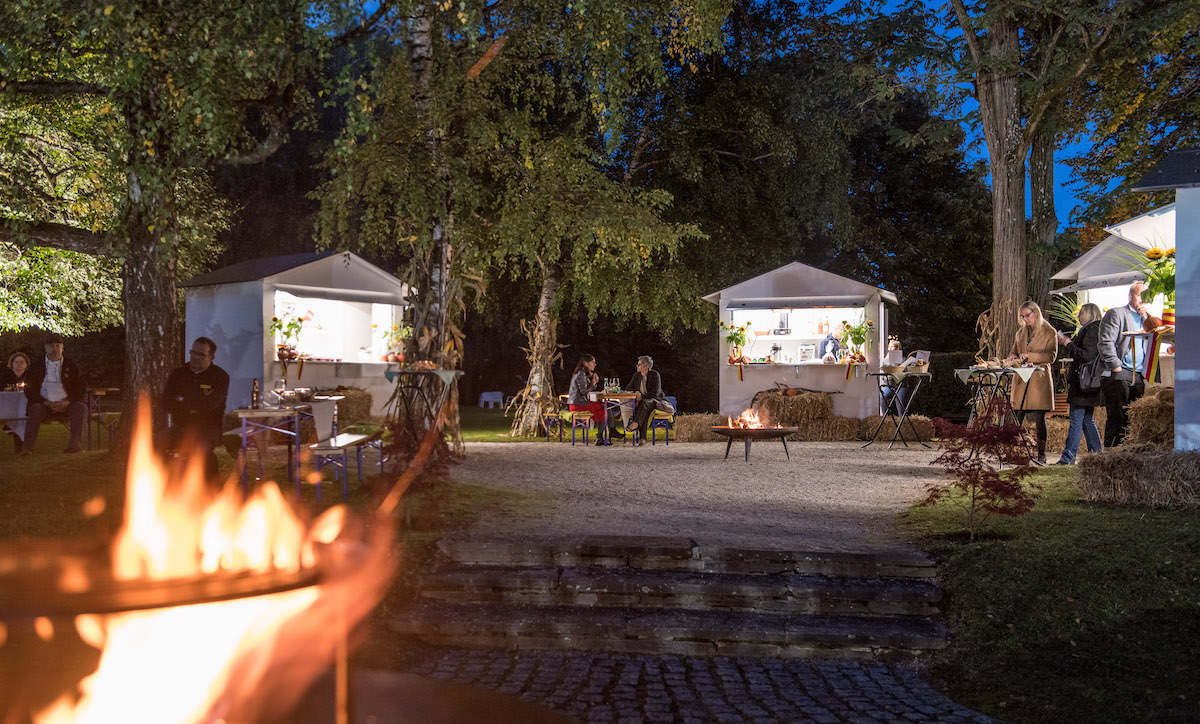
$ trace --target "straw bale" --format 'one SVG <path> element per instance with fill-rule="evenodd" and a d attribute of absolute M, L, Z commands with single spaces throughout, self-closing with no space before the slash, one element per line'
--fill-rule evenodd
<path fill-rule="evenodd" d="M 929 418 L 919 415 L 909 415 L 902 427 L 902 431 L 906 439 L 911 440 L 915 428 L 917 441 L 928 441 L 933 438 L 934 430 Z M 883 418 L 879 415 L 874 415 L 860 421 L 859 438 L 865 440 L 870 440 L 873 434 Z M 883 424 L 876 439 L 883 440 L 891 440 L 895 432 L 895 422 L 889 418 Z M 911 428 L 909 425 L 909 421 L 913 422 Z"/>
<path fill-rule="evenodd" d="M 761 413 L 765 413 L 769 425 L 782 425 L 787 426 L 806 425 L 812 422 L 833 418 L 833 404 L 831 396 L 827 393 L 811 392 L 802 392 L 793 396 L 780 395 L 777 391 L 758 392 L 751 406 Z"/>
<path fill-rule="evenodd" d="M 798 433 L 787 436 L 787 440 L 819 442 L 842 441 L 854 441 L 858 439 L 860 420 L 856 418 L 831 417 L 823 419 L 819 419 L 798 425 Z"/>
<path fill-rule="evenodd" d="M 712 432 L 710 428 L 715 425 L 724 425 L 727 421 L 727 417 L 718 414 L 696 414 L 676 415 L 673 426 L 673 442 L 714 442 L 723 441 L 727 439 Z"/>
<path fill-rule="evenodd" d="M 1166 508 L 1200 508 L 1200 453 L 1194 451 L 1178 452 L 1144 444 L 1135 446 L 1126 445 L 1082 458 L 1079 465 L 1079 487 L 1085 499 L 1091 501 Z"/>
<path fill-rule="evenodd" d="M 1128 408 L 1129 423 L 1124 444 L 1152 443 L 1158 445 L 1174 445 L 1174 388 L 1158 386 L 1149 388 L 1144 396 L 1130 404 Z"/>

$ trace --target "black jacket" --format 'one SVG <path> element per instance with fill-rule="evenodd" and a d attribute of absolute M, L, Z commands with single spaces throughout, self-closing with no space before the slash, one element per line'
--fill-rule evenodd
<path fill-rule="evenodd" d="M 195 429 L 207 438 L 215 442 L 221 439 L 229 385 L 229 376 L 222 368 L 213 364 L 199 374 L 193 372 L 188 364 L 174 369 L 168 379 L 164 392 L 164 403 L 173 427 L 186 427 Z"/>
<path fill-rule="evenodd" d="M 84 402 L 87 391 L 87 385 L 86 380 L 78 365 L 72 359 L 64 357 L 61 369 L 62 383 L 67 393 L 67 399 L 71 402 Z M 24 375 L 26 384 L 24 390 L 29 405 L 47 402 L 41 393 L 41 388 L 46 376 L 46 367 L 45 356 L 36 359 Z"/>
<path fill-rule="evenodd" d="M 1097 320 L 1083 326 L 1067 346 L 1067 353 L 1072 360 L 1068 372 L 1068 387 L 1067 402 L 1080 407 L 1093 407 L 1104 404 L 1101 390 L 1084 391 L 1080 389 L 1080 369 L 1099 355 L 1099 339 L 1101 322 Z"/>
<path fill-rule="evenodd" d="M 0 391 L 8 390 L 16 385 L 22 379 L 26 377 L 18 378 L 13 370 L 8 367 L 0 367 Z M 26 375 L 29 373 L 27 369 Z"/>
<path fill-rule="evenodd" d="M 643 399 L 648 399 L 665 400 L 666 397 L 662 389 L 660 374 L 655 370 L 651 369 L 647 375 L 646 393 L 643 395 Z M 625 391 L 640 391 L 641 379 L 641 372 L 636 372 L 625 387 Z"/>

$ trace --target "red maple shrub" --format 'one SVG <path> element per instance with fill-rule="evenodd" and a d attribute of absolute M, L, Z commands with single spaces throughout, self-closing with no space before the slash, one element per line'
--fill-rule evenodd
<path fill-rule="evenodd" d="M 966 529 L 973 541 L 979 528 L 991 514 L 1018 516 L 1031 510 L 1040 486 L 1023 486 L 1022 481 L 1034 472 L 1026 434 L 1022 427 L 1009 421 L 1007 410 L 990 408 L 976 418 L 968 425 L 958 425 L 941 418 L 932 419 L 932 423 L 942 444 L 943 453 L 930 464 L 943 465 L 953 481 L 942 485 L 932 484 L 927 487 L 927 497 L 920 503 L 924 506 L 932 506 L 945 499 L 963 507 L 966 517 Z M 960 493 L 961 497 L 952 496 L 953 491 Z M 1002 470 L 1001 463 L 1011 466 Z M 1005 403 L 997 399 L 997 406 Z"/>

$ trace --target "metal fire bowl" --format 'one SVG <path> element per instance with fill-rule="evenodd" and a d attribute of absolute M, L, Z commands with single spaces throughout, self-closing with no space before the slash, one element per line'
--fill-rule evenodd
<path fill-rule="evenodd" d="M 711 426 L 711 432 L 735 439 L 750 439 L 754 440 L 779 438 L 798 432 L 798 427 L 741 428 L 725 426 Z"/>
<path fill-rule="evenodd" d="M 71 616 L 88 613 L 102 614 L 180 606 L 259 596 L 308 587 L 320 583 L 327 575 L 356 566 L 366 555 L 366 545 L 340 542 L 318 548 L 318 565 L 297 571 L 218 573 L 180 579 L 156 580 L 118 580 L 113 578 L 107 546 L 56 540 L 38 540 L 0 546 L 0 619 L 46 616 Z"/>

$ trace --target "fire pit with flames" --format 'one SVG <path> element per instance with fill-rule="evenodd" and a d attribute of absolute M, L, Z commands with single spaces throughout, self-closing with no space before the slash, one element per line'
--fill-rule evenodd
<path fill-rule="evenodd" d="M 769 439 L 778 438 L 782 443 L 785 451 L 785 455 L 790 461 L 790 455 L 786 443 L 786 436 L 797 432 L 799 428 L 779 425 L 769 426 L 765 416 L 753 409 L 747 409 L 740 414 L 738 418 L 727 417 L 729 423 L 725 426 L 711 426 L 712 432 L 728 437 L 725 458 L 727 459 L 732 445 L 735 439 L 745 440 L 745 459 L 748 463 L 752 441 L 756 439 Z"/>

